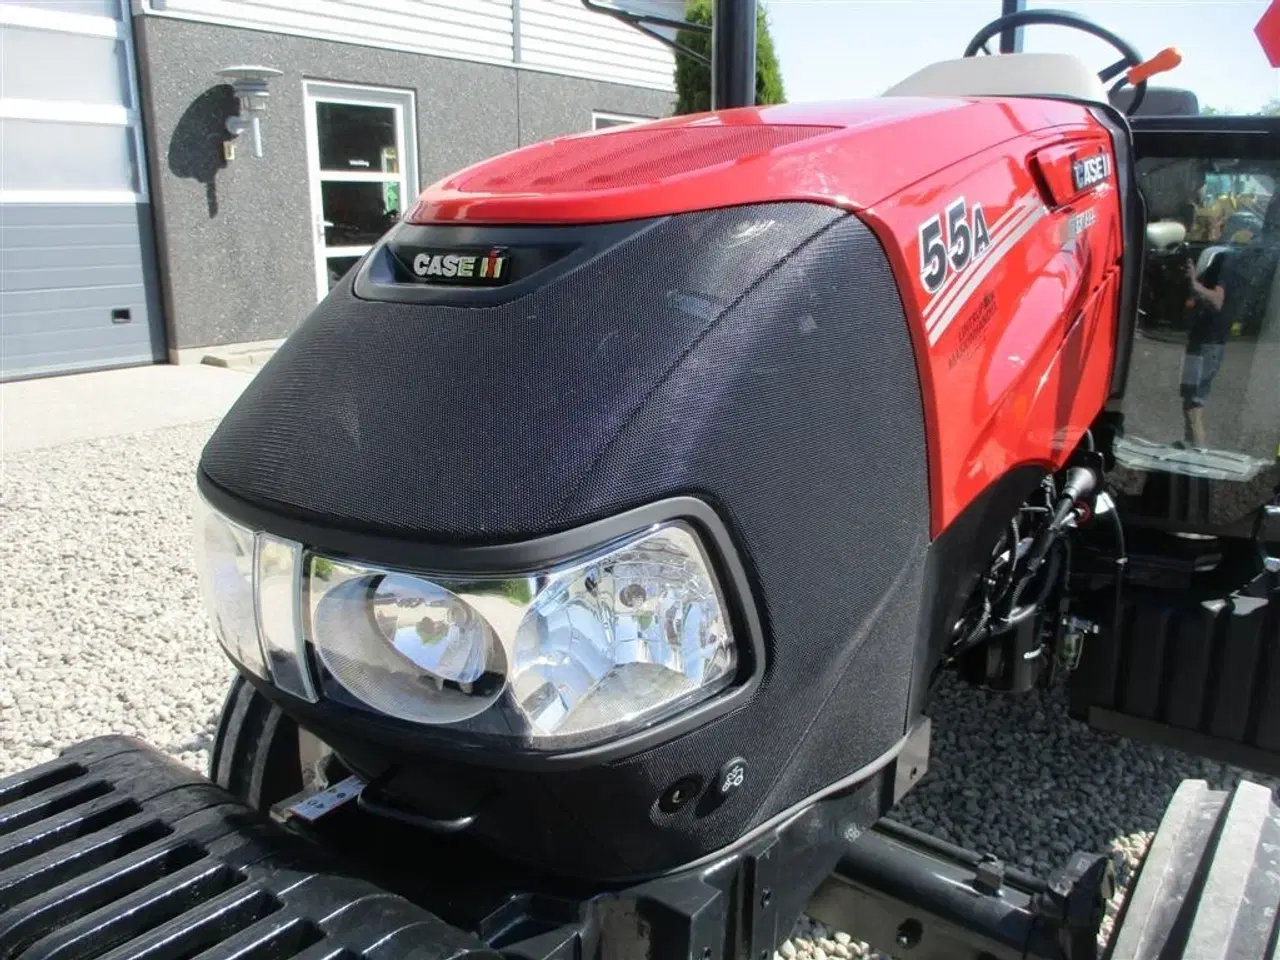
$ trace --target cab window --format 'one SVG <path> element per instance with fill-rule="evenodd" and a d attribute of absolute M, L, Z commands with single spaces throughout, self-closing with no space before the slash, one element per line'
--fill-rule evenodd
<path fill-rule="evenodd" d="M 1145 153 L 1138 137 L 1137 181 L 1147 207 L 1147 236 L 1137 326 L 1123 406 L 1124 435 L 1116 446 L 1117 461 L 1139 488 L 1151 472 L 1211 480 L 1240 515 L 1270 498 L 1275 485 L 1280 449 L 1280 203 L 1275 199 L 1280 159 L 1250 150 L 1205 152 L 1197 147 L 1232 145 L 1225 137 L 1170 136 L 1149 138 Z"/>

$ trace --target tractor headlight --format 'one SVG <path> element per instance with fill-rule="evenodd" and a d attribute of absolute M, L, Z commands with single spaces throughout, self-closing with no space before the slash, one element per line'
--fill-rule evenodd
<path fill-rule="evenodd" d="M 736 657 L 719 591 L 700 546 L 689 528 L 670 524 L 554 574 L 531 601 L 516 632 L 511 683 L 514 708 L 535 737 L 588 736 L 625 724 L 630 725 L 665 716 L 727 684 L 736 670 Z"/>
<path fill-rule="evenodd" d="M 206 609 L 216 636 L 228 655 L 238 664 L 263 679 L 268 676 L 264 658 L 259 641 L 255 614 L 254 569 L 255 536 L 253 532 L 235 523 L 211 508 L 202 497 L 197 497 L 195 509 L 195 549 L 197 570 Z"/>
<path fill-rule="evenodd" d="M 310 638 L 324 667 L 343 688 L 362 703 L 382 713 L 413 722 L 433 724 L 457 722 L 475 716 L 490 707 L 501 693 L 506 675 L 506 655 L 493 628 L 479 610 L 442 585 L 411 575 L 346 563 L 309 553 Z"/>
<path fill-rule="evenodd" d="M 317 552 L 266 534 L 256 534 L 258 555 L 274 557 L 273 576 L 261 571 L 255 585 L 260 590 L 292 580 L 300 593 L 295 614 L 300 642 L 291 658 L 289 607 L 279 595 L 270 603 L 259 595 L 257 629 L 224 646 L 246 669 L 261 671 L 262 654 L 252 663 L 251 651 L 266 649 L 271 680 L 291 693 L 319 691 L 400 720 L 431 726 L 447 725 L 483 738 L 511 741 L 524 748 L 551 750 L 595 744 L 653 724 L 711 697 L 732 682 L 740 664 L 721 589 L 698 535 L 685 523 L 669 521 L 546 570 L 505 577 L 467 577 L 373 566 Z M 241 551 L 254 556 L 254 535 L 219 517 L 216 521 L 236 530 Z M 205 588 L 216 622 L 229 600 Z M 247 608 L 242 595 L 251 582 L 242 578 L 237 610 Z M 320 670 L 312 677 L 309 653 Z"/>

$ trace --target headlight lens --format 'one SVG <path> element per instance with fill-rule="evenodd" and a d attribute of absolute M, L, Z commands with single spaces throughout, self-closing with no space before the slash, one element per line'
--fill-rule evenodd
<path fill-rule="evenodd" d="M 255 537 L 252 531 L 240 526 L 212 509 L 201 497 L 197 497 L 195 512 L 196 565 L 206 608 L 216 636 L 228 655 L 236 662 L 259 677 L 266 679 L 268 675 L 257 632 L 253 575 Z"/>
<path fill-rule="evenodd" d="M 559 574 L 534 598 L 515 636 L 514 703 L 529 727 L 539 736 L 586 735 L 665 714 L 718 688 L 731 679 L 737 663 L 718 591 L 704 556 L 690 531 L 672 526 Z"/>
<path fill-rule="evenodd" d="M 449 590 L 417 577 L 356 566 L 312 555 L 310 559 L 311 639 L 322 663 L 347 691 L 364 704 L 390 716 L 419 723 L 452 723 L 472 717 L 490 707 L 501 692 L 506 671 L 505 654 L 492 628 L 478 612 Z"/>
<path fill-rule="evenodd" d="M 717 577 L 695 532 L 680 521 L 663 524 L 545 571 L 504 578 L 464 578 L 373 566 L 304 549 L 299 543 L 247 530 L 214 512 L 201 500 L 200 571 L 206 599 L 222 644 L 239 665 L 312 702 L 324 693 L 394 718 L 542 750 L 561 750 L 599 743 L 662 721 L 729 686 L 738 670 L 738 656 Z M 324 671 L 318 683 L 309 664 L 309 649 Z"/>

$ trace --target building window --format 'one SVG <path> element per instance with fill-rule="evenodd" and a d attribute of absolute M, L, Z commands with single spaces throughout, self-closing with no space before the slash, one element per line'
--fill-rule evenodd
<path fill-rule="evenodd" d="M 416 101 L 413 91 L 306 80 L 304 85 L 307 107 L 305 121 L 316 256 L 317 296 L 323 297 L 397 220 L 418 192 L 417 168 Z"/>
<path fill-rule="evenodd" d="M 650 117 L 619 114 L 593 111 L 592 118 L 592 130 L 600 130 L 612 127 L 646 122 L 655 118 Z"/>

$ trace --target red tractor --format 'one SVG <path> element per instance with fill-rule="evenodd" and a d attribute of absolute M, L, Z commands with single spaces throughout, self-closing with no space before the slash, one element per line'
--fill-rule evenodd
<path fill-rule="evenodd" d="M 1147 59 L 1105 28 L 1067 13 L 1020 10 L 986 25 L 958 59 L 929 66 L 872 101 L 754 108 L 753 2 L 717 8 L 715 82 L 725 109 L 540 143 L 473 166 L 430 187 L 273 357 L 211 437 L 200 464 L 199 562 L 214 627 L 241 674 L 227 702 L 210 775 L 256 815 L 123 741 L 94 741 L 0 788 L 0 833 L 11 798 L 102 787 L 154 831 L 103 853 L 74 828 L 18 827 L 27 848 L 0 837 L 0 957 L 366 957 L 765 960 L 804 909 L 904 957 L 1093 957 L 1111 868 L 1105 857 L 1078 855 L 1047 882 L 882 819 L 928 768 L 930 689 L 947 669 L 984 688 L 1015 693 L 1066 678 L 1080 720 L 1267 771 L 1280 772 L 1280 561 L 1269 552 L 1280 536 L 1280 275 L 1280 120 L 1195 116 L 1194 99 L 1146 86 L 1177 54 Z M 1112 957 L 1264 956 L 1280 901 L 1280 821 L 1265 789 L 1246 784 L 1228 798 L 1188 783 L 1174 800 L 1110 948 Z M 1099 72 L 1059 54 L 982 55 L 991 39 L 1032 23 L 1085 31 L 1114 45 L 1121 59 Z M 1204 184 L 1225 175 L 1271 195 L 1248 235 L 1196 232 Z"/>

